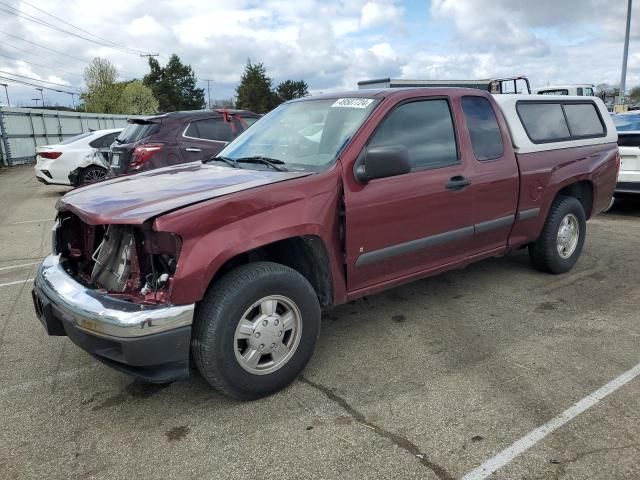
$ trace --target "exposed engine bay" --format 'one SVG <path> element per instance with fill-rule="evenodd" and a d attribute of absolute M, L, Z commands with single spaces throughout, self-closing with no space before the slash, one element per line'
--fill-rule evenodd
<path fill-rule="evenodd" d="M 54 253 L 60 254 L 66 271 L 75 279 L 88 287 L 102 289 L 119 297 L 138 303 L 167 303 L 170 294 L 172 281 L 181 244 L 179 237 L 170 233 L 154 231 L 148 223 L 142 226 L 120 225 L 90 225 L 83 222 L 75 215 L 65 211 L 59 215 L 58 222 L 54 230 L 53 247 Z"/>

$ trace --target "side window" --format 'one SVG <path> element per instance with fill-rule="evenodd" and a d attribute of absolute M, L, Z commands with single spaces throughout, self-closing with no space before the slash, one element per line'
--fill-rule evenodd
<path fill-rule="evenodd" d="M 598 136 L 604 134 L 604 127 L 599 117 L 594 104 L 590 103 L 584 103 L 582 104 L 565 104 L 564 107 L 570 129 L 573 136 Z"/>
<path fill-rule="evenodd" d="M 577 95 L 579 96 L 583 96 L 583 88 L 581 87 L 577 87 Z"/>
<path fill-rule="evenodd" d="M 212 118 L 195 121 L 190 124 L 185 132 L 185 136 L 207 140 L 220 141 L 230 141 L 232 138 L 232 134 L 230 124 L 221 118 Z"/>
<path fill-rule="evenodd" d="M 376 131 L 368 146 L 403 146 L 407 148 L 412 169 L 437 168 L 452 165 L 458 163 L 457 147 L 452 116 L 447 99 L 439 99 L 413 102 L 401 105 L 391 112 Z"/>
<path fill-rule="evenodd" d="M 462 106 L 466 121 L 474 154 L 477 160 L 482 161 L 491 160 L 502 157 L 504 150 L 501 133 L 494 110 L 487 99 L 479 96 L 464 96 L 462 99 Z"/>
<path fill-rule="evenodd" d="M 517 111 L 528 135 L 533 142 L 546 142 L 563 139 L 570 137 L 569 131 L 562 108 L 561 103 L 517 103 Z"/>

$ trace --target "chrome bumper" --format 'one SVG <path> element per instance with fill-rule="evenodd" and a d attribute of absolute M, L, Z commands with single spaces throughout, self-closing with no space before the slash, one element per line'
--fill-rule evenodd
<path fill-rule="evenodd" d="M 60 263 L 59 256 L 51 255 L 46 257 L 38 270 L 35 280 L 35 286 L 54 306 L 66 320 L 88 333 L 100 336 L 127 337 L 140 337 L 192 325 L 195 305 L 167 306 L 153 306 L 136 304 L 115 298 L 97 290 L 88 289 L 69 276 Z"/>

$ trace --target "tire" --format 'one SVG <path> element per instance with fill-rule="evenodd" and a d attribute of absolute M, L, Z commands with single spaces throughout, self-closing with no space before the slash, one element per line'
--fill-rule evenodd
<path fill-rule="evenodd" d="M 198 370 L 208 383 L 226 396 L 241 400 L 251 400 L 266 396 L 287 386 L 300 374 L 312 356 L 320 330 L 320 305 L 315 291 L 306 278 L 296 271 L 283 265 L 269 262 L 257 262 L 240 266 L 223 277 L 207 293 L 196 309 L 192 334 L 192 355 Z M 257 364 L 242 359 L 248 358 L 255 359 L 259 355 Z M 287 330 L 292 322 L 299 327 Z M 280 328 L 286 324 L 284 334 Z"/>
<path fill-rule="evenodd" d="M 92 165 L 82 170 L 79 176 L 79 185 L 85 185 L 99 181 L 104 180 L 102 179 L 106 178 L 107 173 L 106 169 L 98 166 Z"/>
<path fill-rule="evenodd" d="M 551 207 L 542 232 L 539 238 L 529 245 L 529 256 L 534 267 L 541 271 L 556 274 L 564 273 L 572 269 L 582 252 L 586 234 L 586 216 L 581 203 L 575 197 L 558 196 L 554 201 Z M 577 231 L 577 240 L 572 233 Z"/>

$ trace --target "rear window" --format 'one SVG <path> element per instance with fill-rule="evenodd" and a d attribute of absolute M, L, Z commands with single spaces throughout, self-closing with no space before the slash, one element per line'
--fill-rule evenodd
<path fill-rule="evenodd" d="M 160 125 L 159 123 L 143 122 L 132 122 L 127 125 L 117 138 L 118 142 L 126 144 L 135 142 L 139 140 L 150 136 L 158 132 Z"/>
<path fill-rule="evenodd" d="M 604 134 L 604 127 L 597 112 L 594 104 L 589 103 L 585 104 L 567 104 L 563 106 L 566 114 L 569 127 L 573 136 L 578 136 L 582 137 L 589 136 L 599 136 Z"/>
<path fill-rule="evenodd" d="M 554 90 L 547 90 L 539 91 L 538 94 L 541 95 L 569 95 L 568 89 L 556 89 Z"/>
<path fill-rule="evenodd" d="M 522 101 L 517 103 L 517 111 L 528 136 L 533 143 L 545 143 L 559 141 L 567 141 L 575 139 L 600 137 L 606 134 L 604 125 L 594 103 L 546 102 L 536 102 Z"/>
<path fill-rule="evenodd" d="M 618 136 L 618 145 L 625 147 L 640 147 L 640 134 L 623 134 Z"/>
<path fill-rule="evenodd" d="M 93 135 L 93 132 L 87 132 L 80 134 L 66 139 L 58 143 L 58 145 L 65 145 L 73 143 L 89 136 Z"/>
<path fill-rule="evenodd" d="M 492 160 L 503 156 L 503 145 L 501 133 L 494 110 L 489 102 L 486 98 L 475 96 L 464 96 L 462 99 L 462 106 L 465 116 L 474 154 L 477 160 L 482 161 Z"/>

